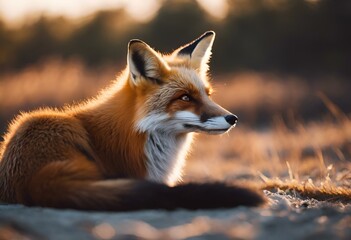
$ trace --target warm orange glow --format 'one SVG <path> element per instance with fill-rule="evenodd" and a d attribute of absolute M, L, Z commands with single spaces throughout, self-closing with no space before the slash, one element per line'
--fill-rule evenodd
<path fill-rule="evenodd" d="M 146 1 L 132 0 L 77 0 L 73 1 L 67 0 L 47 0 L 43 1 L 39 0 L 32 0 L 28 1 L 24 0 L 12 0 L 10 1 L 0 0 L 0 16 L 7 22 L 12 25 L 17 25 L 23 23 L 28 18 L 35 18 L 42 15 L 49 16 L 63 16 L 74 19 L 86 16 L 100 10 L 110 10 L 123 8 L 134 18 L 139 21 L 148 21 L 155 15 L 161 6 L 162 2 L 161 0 L 150 0 Z M 197 0 L 201 7 L 212 16 L 218 19 L 222 19 L 226 17 L 228 13 L 228 4 L 227 0 L 218 0 L 214 1 L 208 0 Z"/>
<path fill-rule="evenodd" d="M 201 7 L 202 7 L 212 16 L 218 19 L 222 19 L 226 17 L 228 13 L 228 4 L 227 0 L 215 0 L 217 1 L 209 0 L 197 0 Z"/>
<path fill-rule="evenodd" d="M 145 22 L 149 20 L 153 17 L 154 17 L 158 10 L 161 6 L 161 2 L 159 0 L 155 0 L 141 1 L 133 0 L 135 1 L 126 1 L 125 8 L 128 13 L 135 19 L 139 21 Z"/>
<path fill-rule="evenodd" d="M 77 0 L 73 1 L 67 0 L 47 0 L 43 1 L 39 0 L 32 0 L 28 1 L 24 0 L 16 0 L 6 1 L 2 0 L 0 3 L 0 15 L 4 20 L 13 25 L 17 25 L 23 23 L 28 18 L 35 18 L 42 15 L 49 16 L 63 16 L 74 19 L 89 15 L 99 10 L 110 10 L 123 8 L 134 18 L 139 21 L 147 21 L 155 15 L 161 5 L 161 1 L 159 0 L 140 1 L 136 0 Z"/>

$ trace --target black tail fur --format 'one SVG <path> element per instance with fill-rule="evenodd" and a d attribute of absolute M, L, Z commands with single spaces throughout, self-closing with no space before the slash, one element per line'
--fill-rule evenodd
<path fill-rule="evenodd" d="M 263 205 L 265 201 L 263 194 L 247 188 L 229 185 L 222 183 L 208 183 L 202 184 L 192 183 L 171 187 L 161 184 L 148 181 L 135 181 L 132 188 L 123 195 L 119 197 L 118 211 L 126 211 L 146 209 L 161 209 L 172 210 L 180 208 L 189 209 L 191 210 L 202 209 L 231 208 L 239 206 L 249 206 L 251 207 Z"/>

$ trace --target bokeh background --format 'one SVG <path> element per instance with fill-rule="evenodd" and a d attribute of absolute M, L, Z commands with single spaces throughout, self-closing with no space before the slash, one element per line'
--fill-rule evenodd
<path fill-rule="evenodd" d="M 331 175 L 335 183 L 350 179 L 351 125 L 349 119 L 351 101 L 351 2 L 346 0 L 199 0 L 195 1 L 185 0 L 103 0 L 47 1 L 33 0 L 0 0 L 0 133 L 2 134 L 13 117 L 21 111 L 26 111 L 45 106 L 58 107 L 93 96 L 110 82 L 125 67 L 128 40 L 139 37 L 160 52 L 169 52 L 194 39 L 207 30 L 214 30 L 217 34 L 211 62 L 211 77 L 216 90 L 215 100 L 239 116 L 239 123 L 229 136 L 199 137 L 187 169 L 185 179 L 195 180 L 197 176 L 221 179 L 262 177 L 267 176 L 294 179 L 304 178 L 325 179 Z"/>

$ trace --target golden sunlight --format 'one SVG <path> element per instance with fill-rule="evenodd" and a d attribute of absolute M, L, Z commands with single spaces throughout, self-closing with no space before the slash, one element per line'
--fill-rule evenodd
<path fill-rule="evenodd" d="M 197 0 L 201 7 L 212 16 L 215 18 L 219 19 L 223 19 L 227 16 L 229 9 L 227 0 L 215 0 L 217 1 L 209 0 Z"/>
<path fill-rule="evenodd" d="M 0 16 L 7 22 L 12 25 L 17 25 L 22 23 L 29 18 L 36 18 L 43 15 L 46 16 L 62 16 L 75 19 L 92 14 L 97 11 L 102 10 L 110 10 L 123 8 L 134 18 L 139 21 L 147 21 L 155 15 L 161 5 L 161 0 L 155 0 L 142 1 L 134 0 L 74 0 L 76 1 L 64 0 L 59 1 L 55 0 L 29 0 L 31 1 L 24 0 L 12 0 L 10 1 L 0 0 Z"/>
<path fill-rule="evenodd" d="M 0 17 L 11 25 L 19 25 L 28 19 L 35 19 L 41 16 L 62 16 L 74 19 L 86 16 L 100 10 L 111 10 L 124 8 L 136 21 L 145 22 L 153 18 L 163 3 L 161 0 L 149 0 L 145 1 L 131 0 L 74 0 L 76 1 L 64 0 L 59 1 L 57 0 L 14 0 L 8 1 L 4 0 L 0 0 Z M 214 1 L 208 0 L 197 0 L 200 6 L 213 17 L 217 19 L 222 19 L 227 16 L 229 9 L 227 0 L 218 0 Z"/>
<path fill-rule="evenodd" d="M 146 22 L 154 17 L 157 12 L 161 6 L 161 1 L 159 0 L 155 0 L 141 1 L 135 0 L 133 1 L 126 1 L 125 4 L 125 8 L 128 13 L 135 19 L 142 22 Z"/>

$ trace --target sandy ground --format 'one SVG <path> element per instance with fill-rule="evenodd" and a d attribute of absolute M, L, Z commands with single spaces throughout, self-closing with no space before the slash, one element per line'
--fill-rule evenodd
<path fill-rule="evenodd" d="M 283 192 L 273 193 L 265 191 L 271 203 L 266 208 L 250 208 L 242 207 L 230 209 L 190 211 L 184 210 L 170 211 L 141 211 L 125 213 L 85 212 L 69 210 L 59 210 L 40 208 L 30 208 L 19 205 L 0 205 L 0 239 L 272 239 L 351 239 L 351 204 L 339 204 L 317 201 L 312 199 L 304 200 L 296 196 L 287 195 Z"/>

